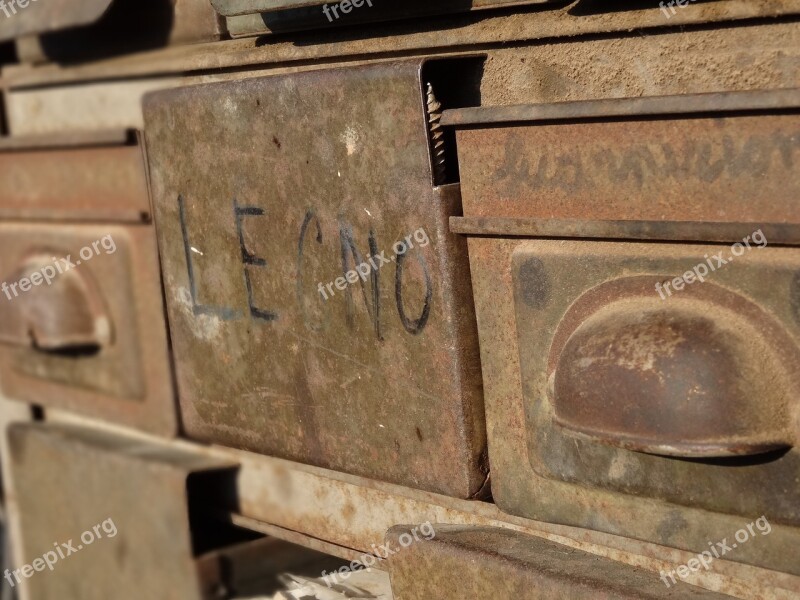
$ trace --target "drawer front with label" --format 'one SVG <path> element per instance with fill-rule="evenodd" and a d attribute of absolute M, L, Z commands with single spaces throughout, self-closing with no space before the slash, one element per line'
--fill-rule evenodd
<path fill-rule="evenodd" d="M 184 424 L 190 437 L 462 497 L 477 493 L 486 477 L 481 459 L 485 443 L 476 336 L 465 241 L 448 232 L 448 217 L 454 215 L 459 202 L 457 185 L 434 186 L 421 63 L 412 62 L 259 79 L 156 93 L 145 100 L 146 131 L 157 225 Z"/>
<path fill-rule="evenodd" d="M 505 511 L 526 517 L 591 528 L 698 552 L 763 516 L 772 525 L 769 535 L 739 546 L 727 559 L 800 574 L 791 549 L 800 541 L 800 238 L 796 166 L 800 153 L 796 90 L 775 92 L 590 102 L 445 112 L 444 122 L 457 126 L 459 163 L 464 197 L 464 217 L 451 220 L 452 229 L 469 235 L 470 256 L 481 347 L 494 499 Z"/>
<path fill-rule="evenodd" d="M 153 230 L 143 226 L 24 224 L 0 224 L 0 233 L 3 313 L 0 319 L 0 380 L 6 396 L 37 404 L 74 410 L 85 414 L 165 434 L 174 434 L 176 427 L 165 327 L 157 267 L 157 249 Z"/>
<path fill-rule="evenodd" d="M 167 436 L 177 433 L 177 420 L 168 350 L 155 232 L 149 221 L 149 202 L 144 160 L 140 146 L 126 143 L 127 135 L 105 134 L 46 140 L 8 140 L 0 157 L 0 199 L 4 207 L 0 212 L 0 304 L 0 384 L 6 396 L 47 407 L 59 408 Z"/>

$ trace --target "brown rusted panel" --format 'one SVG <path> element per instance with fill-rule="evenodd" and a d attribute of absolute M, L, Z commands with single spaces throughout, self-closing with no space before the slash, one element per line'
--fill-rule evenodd
<path fill-rule="evenodd" d="M 632 241 L 715 242 L 737 243 L 753 232 L 753 224 L 725 222 L 613 220 L 587 221 L 575 219 L 466 217 L 450 217 L 450 230 L 455 233 L 473 235 L 486 235 L 506 237 L 563 238 Z M 800 246 L 800 225 L 791 223 L 780 224 L 768 223 L 759 223 L 759 229 L 772 246 Z"/>
<path fill-rule="evenodd" d="M 149 218 L 150 210 L 144 159 L 139 145 L 84 145 L 80 135 L 69 138 L 26 138 L 20 143 L 7 141 L 5 146 L 16 151 L 0 152 L 0 219 L 70 220 L 91 221 L 140 222 Z M 47 145 L 66 148 L 60 150 L 44 148 Z M 119 137 L 115 134 L 108 142 L 116 142 Z M 94 138 L 88 138 L 86 142 L 94 144 Z"/>
<path fill-rule="evenodd" d="M 511 531 L 487 527 L 468 527 L 436 524 L 433 528 L 423 528 L 425 535 L 432 529 L 435 534 L 420 536 L 420 527 L 396 526 L 387 533 L 387 546 L 399 550 L 388 560 L 395 600 L 455 600 L 487 598 L 530 600 L 559 600 L 566 597 L 572 600 L 673 599 L 721 600 L 730 596 L 712 592 L 680 582 L 667 586 L 656 574 L 606 559 L 548 540 Z"/>
<path fill-rule="evenodd" d="M 621 537 L 601 532 L 522 518 L 503 513 L 492 503 L 462 500 L 284 460 L 222 447 L 180 443 L 181 447 L 223 458 L 228 457 L 241 465 L 235 480 L 238 497 L 231 520 L 241 526 L 350 560 L 358 559 L 362 553 L 375 553 L 384 542 L 386 531 L 398 523 L 443 523 L 504 528 L 547 539 L 612 560 L 657 573 L 671 570 L 695 557 L 693 553 L 666 546 Z M 714 562 L 710 569 L 693 572 L 686 582 L 748 600 L 784 600 L 800 594 L 800 577 L 768 569 L 730 562 L 726 556 Z M 696 509 L 681 514 L 697 525 L 704 526 L 708 540 L 718 540 L 743 526 L 741 517 L 717 515 Z M 770 538 L 784 537 L 787 528 L 773 524 Z M 795 538 L 783 538 L 783 548 L 794 548 Z M 380 569 L 387 568 L 384 562 L 376 565 Z M 598 514 L 596 503 L 591 509 Z M 615 508 L 603 506 L 603 511 Z"/>
<path fill-rule="evenodd" d="M 123 129 L 106 129 L 106 130 L 70 132 L 53 135 L 9 136 L 0 137 L 0 152 L 20 151 L 51 150 L 84 147 L 120 146 L 129 142 L 131 136 L 129 132 Z"/>
<path fill-rule="evenodd" d="M 99 19 L 109 7 L 113 0 L 29 0 L 23 8 L 18 1 L 6 2 L 3 8 L 4 13 L 0 19 L 0 41 L 10 40 L 23 35 L 43 33 L 56 30 L 90 24 Z"/>
<path fill-rule="evenodd" d="M 146 130 L 153 194 L 182 411 L 189 436 L 466 498 L 479 490 L 485 479 L 481 458 L 485 446 L 476 340 L 465 245 L 447 229 L 448 218 L 458 211 L 458 187 L 434 188 L 419 63 L 415 61 L 194 87 L 152 94 L 145 102 Z M 370 272 L 343 289 L 325 286 L 381 252 Z M 394 244 L 416 234 L 415 247 L 404 256 L 394 257 Z"/>
<path fill-rule="evenodd" d="M 792 175 L 800 160 L 800 119 L 794 114 L 751 116 L 721 116 L 702 118 L 675 115 L 654 119 L 631 117 L 627 120 L 596 122 L 549 122 L 467 129 L 457 132 L 465 215 L 470 217 L 543 218 L 598 220 L 614 219 L 690 221 L 798 223 L 799 217 L 800 180 Z M 574 119 L 584 116 L 576 109 Z"/>
<path fill-rule="evenodd" d="M 5 395 L 36 404 L 67 409 L 165 435 L 174 435 L 178 424 L 169 364 L 155 234 L 151 227 L 114 225 L 57 225 L 22 223 L 0 224 L 0 277 L 3 281 L 0 318 L 0 379 Z"/>
<path fill-rule="evenodd" d="M 560 102 L 548 104 L 526 104 L 506 106 L 452 108 L 443 112 L 442 126 L 480 126 L 507 124 L 516 124 L 577 119 L 652 116 L 694 113 L 724 113 L 760 110 L 775 110 L 796 107 L 800 104 L 800 89 L 796 88 L 739 91 L 735 93 L 725 92 L 663 96 L 648 96 L 632 98 L 606 99 Z"/>
<path fill-rule="evenodd" d="M 144 598 L 171 600 L 202 600 L 216 598 L 220 582 L 211 570 L 198 568 L 209 561 L 196 562 L 189 519 L 187 481 L 190 475 L 230 469 L 231 463 L 141 441 L 63 425 L 13 425 L 9 432 L 10 458 L 18 496 L 24 560 L 36 568 L 26 581 L 31 598 L 38 600 L 140 600 Z M 32 561 L 45 556 L 53 563 L 52 571 Z"/>
<path fill-rule="evenodd" d="M 740 546 L 726 559 L 798 574 L 798 566 L 788 549 L 798 543 L 800 454 L 797 448 L 745 459 L 684 460 L 634 451 L 630 448 L 665 454 L 671 445 L 690 455 L 693 443 L 723 442 L 723 449 L 732 454 L 740 452 L 735 435 L 759 443 L 778 431 L 782 444 L 797 444 L 799 411 L 795 389 L 800 361 L 794 360 L 800 340 L 797 294 L 798 250 L 782 248 L 755 249 L 699 282 L 662 301 L 654 284 L 681 275 L 727 247 L 597 242 L 509 240 L 470 238 L 470 253 L 481 344 L 494 498 L 504 511 L 525 517 L 586 527 L 698 552 L 762 515 L 777 524 L 770 535 Z M 666 338 L 649 341 L 641 328 L 635 344 L 622 345 L 617 338 L 595 348 L 578 344 L 582 326 L 607 311 L 622 310 L 626 319 L 616 321 L 620 332 L 639 316 L 641 326 L 655 301 L 657 310 L 691 318 L 708 320 L 705 363 L 685 353 L 686 365 L 667 355 L 678 346 Z M 691 403 L 695 390 L 685 386 L 704 371 L 709 378 L 703 382 L 709 394 Z M 619 433 L 647 433 L 645 417 L 659 419 L 653 439 L 627 439 Z M 558 368 L 573 366 L 572 377 L 601 377 L 592 381 L 570 379 L 559 389 Z M 554 397 L 580 409 L 578 416 L 564 411 L 558 426 Z M 597 373 L 615 359 L 617 372 L 610 380 Z M 672 386 L 660 389 L 651 374 L 669 376 Z M 729 368 L 714 372 L 714 360 L 730 361 Z M 757 395 L 747 398 L 740 394 L 747 388 Z M 575 351 L 561 351 L 574 339 Z M 739 395 L 722 397 L 725 387 Z M 643 295 L 645 279 L 651 295 Z"/>
<path fill-rule="evenodd" d="M 169 38 L 170 44 L 181 44 L 217 40 L 226 32 L 222 20 L 207 0 L 176 0 L 174 4 L 174 21 Z"/>

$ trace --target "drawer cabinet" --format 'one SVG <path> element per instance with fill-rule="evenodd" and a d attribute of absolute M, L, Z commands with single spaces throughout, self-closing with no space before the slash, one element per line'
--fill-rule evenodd
<path fill-rule="evenodd" d="M 48 146 L 0 152 L 2 215 L 0 222 L 0 276 L 2 280 L 0 323 L 0 383 L 7 397 L 49 407 L 56 407 L 164 435 L 176 434 L 177 421 L 169 360 L 155 235 L 150 221 L 144 160 L 140 146 L 120 144 L 106 138 L 71 147 Z"/>

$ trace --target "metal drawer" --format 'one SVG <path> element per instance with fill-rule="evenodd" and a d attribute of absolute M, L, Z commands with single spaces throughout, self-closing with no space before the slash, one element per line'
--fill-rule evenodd
<path fill-rule="evenodd" d="M 150 219 L 150 208 L 142 149 L 124 130 L 86 134 L 70 134 L 59 137 L 50 136 L 0 139 L 0 220 L 97 221 L 139 223 Z"/>
<path fill-rule="evenodd" d="M 526 517 L 596 529 L 699 552 L 763 514 L 773 526 L 770 536 L 742 545 L 725 558 L 793 573 L 800 572 L 790 550 L 800 537 L 800 401 L 800 214 L 796 165 L 800 152 L 797 90 L 640 99 L 446 112 L 443 121 L 456 127 L 465 216 L 451 220 L 452 229 L 470 235 L 470 256 L 481 345 L 494 499 L 505 511 Z"/>
<path fill-rule="evenodd" d="M 199 86 L 151 94 L 144 105 L 152 187 L 183 419 L 190 437 L 461 497 L 477 494 L 485 480 L 482 457 L 485 447 L 477 342 L 464 241 L 448 232 L 448 217 L 458 213 L 458 186 L 435 186 L 423 83 L 429 64 L 415 61 Z"/>
<path fill-rule="evenodd" d="M 165 435 L 175 435 L 178 426 L 169 363 L 155 233 L 143 220 L 150 217 L 143 157 L 139 146 L 89 144 L 69 150 L 41 149 L 45 142 L 36 140 L 25 149 L 0 154 L 0 194 L 4 207 L 0 224 L 0 270 L 4 308 L 0 316 L 0 381 L 6 396 L 49 407 L 64 408 L 95 417 Z"/>
<path fill-rule="evenodd" d="M 545 4 L 553 0 L 476 0 L 468 3 L 458 0 L 443 0 L 433 3 L 416 0 L 346 0 L 342 2 L 323 2 L 316 0 L 212 0 L 212 4 L 219 14 L 227 19 L 228 28 L 232 35 L 253 35 L 257 33 L 274 33 L 312 29 L 324 29 L 337 26 L 349 26 L 375 22 L 400 20 L 415 17 L 529 5 Z"/>
<path fill-rule="evenodd" d="M 197 497 L 198 478 L 213 476 L 217 484 L 236 468 L 234 463 L 106 432 L 65 425 L 16 424 L 8 431 L 11 469 L 17 488 L 21 541 L 27 562 L 8 578 L 9 583 L 25 585 L 30 596 L 39 600 L 87 600 L 152 598 L 198 600 L 218 598 L 234 565 L 228 562 L 229 571 L 219 568 L 217 556 L 205 554 L 201 536 L 212 526 L 218 540 L 226 540 L 227 527 L 208 518 L 203 509 L 213 502 L 208 496 Z"/>

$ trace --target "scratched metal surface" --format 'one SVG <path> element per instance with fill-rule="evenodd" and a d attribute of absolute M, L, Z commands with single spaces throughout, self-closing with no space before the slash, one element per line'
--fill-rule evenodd
<path fill-rule="evenodd" d="M 49 552 L 54 569 L 38 569 L 26 582 L 30 598 L 37 600 L 129 600 L 151 599 L 172 600 L 205 600 L 219 597 L 221 579 L 208 560 L 196 560 L 197 520 L 190 521 L 187 482 L 194 474 L 222 472 L 233 467 L 234 463 L 141 440 L 69 425 L 38 424 L 13 424 L 9 431 L 10 462 L 18 499 L 22 543 L 28 564 Z M 58 548 L 64 559 L 55 554 L 54 548 Z"/>
<path fill-rule="evenodd" d="M 421 539 L 396 553 L 388 560 L 393 590 L 396 597 L 403 600 L 423 600 L 502 599 L 549 600 L 560 598 L 575 600 L 663 600 L 679 598 L 690 600 L 723 600 L 731 596 L 705 590 L 679 581 L 665 587 L 657 574 L 602 558 L 549 540 L 499 528 L 435 524 L 435 537 Z M 411 526 L 396 526 L 387 533 L 387 544 L 400 549 L 415 531 Z"/>
<path fill-rule="evenodd" d="M 474 495 L 483 485 L 484 426 L 476 336 L 465 242 L 449 232 L 448 221 L 459 203 L 457 187 L 433 188 L 419 60 L 187 88 L 153 94 L 145 100 L 146 132 L 157 226 L 183 418 L 190 437 L 461 497 Z M 344 290 L 328 288 L 326 301 L 318 290 L 370 256 L 385 253 L 387 263 Z M 426 235 L 404 258 L 393 260 L 393 244 L 422 229 Z"/>

